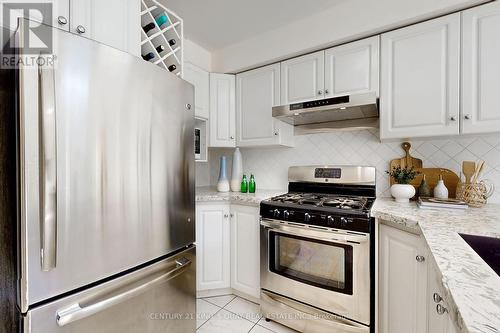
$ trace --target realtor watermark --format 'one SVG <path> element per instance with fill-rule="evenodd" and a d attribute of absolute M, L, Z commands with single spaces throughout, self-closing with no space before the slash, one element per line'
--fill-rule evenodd
<path fill-rule="evenodd" d="M 0 67 L 5 68 L 16 68 L 20 66 L 37 68 L 43 66 L 54 66 L 57 57 L 53 54 L 54 48 L 54 28 L 42 22 L 52 22 L 53 16 L 53 4 L 46 2 L 6 2 L 2 1 L 2 17 L 4 26 L 18 26 L 18 30 L 15 36 L 11 36 L 12 32 L 7 29 L 3 29 L 2 34 L 2 42 L 4 46 L 2 52 L 2 56 L 0 60 Z"/>

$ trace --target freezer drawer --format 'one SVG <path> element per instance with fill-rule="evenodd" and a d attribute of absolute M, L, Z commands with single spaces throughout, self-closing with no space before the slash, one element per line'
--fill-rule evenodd
<path fill-rule="evenodd" d="M 23 319 L 24 333 L 138 333 L 184 333 L 195 332 L 196 328 L 195 297 L 196 292 L 195 273 L 195 250 L 194 246 L 170 258 L 129 274 L 73 295 L 39 307 L 29 311 Z"/>

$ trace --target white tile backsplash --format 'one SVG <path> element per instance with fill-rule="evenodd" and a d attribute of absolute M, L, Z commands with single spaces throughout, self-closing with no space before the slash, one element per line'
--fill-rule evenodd
<path fill-rule="evenodd" d="M 262 189 L 286 189 L 288 167 L 295 165 L 325 164 L 342 165 L 368 165 L 377 167 L 377 196 L 389 197 L 389 179 L 385 172 L 389 167 L 389 162 L 393 159 L 402 157 L 404 153 L 401 147 L 401 142 L 380 143 L 378 130 L 364 130 L 360 131 L 313 134 L 294 137 L 296 144 L 294 148 L 276 148 L 268 149 L 242 148 L 244 173 L 255 175 L 257 186 Z M 442 167 L 450 169 L 459 174 L 463 160 L 486 160 L 487 166 L 482 178 L 487 179 L 496 185 L 496 190 L 490 202 L 500 203 L 500 134 L 487 135 L 410 141 L 412 145 L 411 155 L 423 159 L 424 167 Z M 228 174 L 231 174 L 231 161 L 233 149 L 209 149 L 209 163 L 197 163 L 196 174 L 197 186 L 215 185 L 218 178 L 220 156 L 225 154 L 228 158 Z"/>

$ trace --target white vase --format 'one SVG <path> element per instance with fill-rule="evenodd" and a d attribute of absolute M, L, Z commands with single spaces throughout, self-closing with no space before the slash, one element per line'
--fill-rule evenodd
<path fill-rule="evenodd" d="M 406 184 L 395 184 L 391 186 L 391 194 L 395 199 L 396 202 L 401 203 L 408 203 L 410 198 L 414 197 L 416 193 L 414 186 Z"/>
<path fill-rule="evenodd" d="M 221 156 L 220 159 L 220 166 L 219 177 L 217 185 L 217 188 L 218 192 L 229 192 L 230 188 L 229 182 L 227 178 L 226 165 L 227 164 L 226 160 L 226 156 Z"/>
<path fill-rule="evenodd" d="M 239 192 L 241 188 L 241 184 L 243 173 L 242 159 L 242 155 L 239 148 L 236 148 L 233 154 L 232 167 L 232 172 L 231 179 L 230 183 L 231 191 L 235 192 Z"/>
<path fill-rule="evenodd" d="M 434 189 L 434 196 L 435 198 L 444 199 L 448 199 L 449 195 L 449 192 L 442 179 L 440 180 L 439 180 L 437 185 Z"/>

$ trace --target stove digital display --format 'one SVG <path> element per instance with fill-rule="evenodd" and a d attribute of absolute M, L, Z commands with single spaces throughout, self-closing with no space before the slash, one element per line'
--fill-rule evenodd
<path fill-rule="evenodd" d="M 341 177 L 341 169 L 339 168 L 316 168 L 315 171 L 315 178 L 323 178 L 340 179 Z"/>

